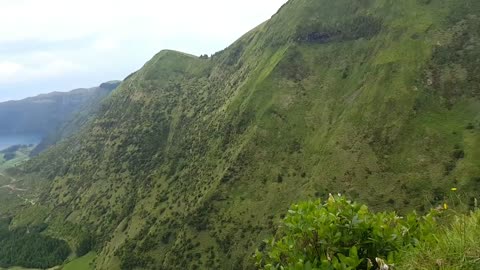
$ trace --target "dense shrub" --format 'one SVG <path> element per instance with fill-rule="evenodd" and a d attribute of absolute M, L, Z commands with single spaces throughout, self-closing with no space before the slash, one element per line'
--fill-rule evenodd
<path fill-rule="evenodd" d="M 93 249 L 94 245 L 94 239 L 90 234 L 86 233 L 80 238 L 80 239 L 77 245 L 76 250 L 76 255 L 80 257 L 85 255 L 91 251 Z"/>
<path fill-rule="evenodd" d="M 64 241 L 56 239 L 34 232 L 28 232 L 24 230 L 11 231 L 2 228 L 0 231 L 0 267 L 21 266 L 31 268 L 37 268 L 46 269 L 63 263 L 70 253 L 70 249 L 67 243 Z"/>
<path fill-rule="evenodd" d="M 383 263 L 392 263 L 398 251 L 404 248 L 416 245 L 431 233 L 435 225 L 433 214 L 421 217 L 414 213 L 402 218 L 398 216 L 393 212 L 373 213 L 364 205 L 352 202 L 341 196 L 331 197 L 326 202 L 312 201 L 293 205 L 289 211 L 279 231 L 279 235 L 271 240 L 267 241 L 267 249 L 256 253 L 258 267 L 265 269 L 371 269 L 376 269 Z"/>
<path fill-rule="evenodd" d="M 115 251 L 115 256 L 119 257 L 120 261 L 120 268 L 126 270 L 141 268 L 145 268 L 150 265 L 153 261 L 152 257 L 149 256 L 144 253 L 137 250 L 134 240 L 129 239 L 125 243 L 121 248 Z"/>

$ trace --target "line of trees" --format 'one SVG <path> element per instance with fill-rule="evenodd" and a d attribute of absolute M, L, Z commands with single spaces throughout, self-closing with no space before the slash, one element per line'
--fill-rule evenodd
<path fill-rule="evenodd" d="M 65 241 L 52 238 L 37 232 L 32 232 L 24 230 L 9 231 L 7 228 L 0 228 L 0 267 L 7 268 L 13 266 L 20 266 L 30 268 L 39 268 L 44 269 L 59 265 L 68 257 L 71 251 L 68 245 Z"/>

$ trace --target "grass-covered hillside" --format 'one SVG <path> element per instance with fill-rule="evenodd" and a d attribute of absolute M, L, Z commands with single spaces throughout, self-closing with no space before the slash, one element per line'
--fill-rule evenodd
<path fill-rule="evenodd" d="M 35 207 L 42 207 L 34 219 L 19 215 L 11 222 L 24 225 L 43 221 L 49 224 L 48 233 L 65 239 L 74 247 L 90 238 L 97 253 L 95 269 L 248 269 L 254 267 L 253 253 L 266 237 L 272 234 L 291 203 L 340 192 L 375 209 L 426 210 L 443 202 L 446 192 L 453 186 L 465 192 L 468 203 L 480 190 L 480 2 L 476 0 L 291 0 L 269 20 L 246 34 L 229 47 L 207 59 L 172 51 L 162 51 L 137 72 L 127 78 L 103 104 L 96 116 L 81 132 L 27 163 L 14 177 L 34 177 L 47 185 Z"/>

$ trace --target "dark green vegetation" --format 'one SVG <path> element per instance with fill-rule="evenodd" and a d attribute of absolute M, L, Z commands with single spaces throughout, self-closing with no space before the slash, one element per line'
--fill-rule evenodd
<path fill-rule="evenodd" d="M 40 233 L 46 228 L 46 224 L 40 225 L 26 229 L 26 228 L 10 231 L 4 221 L 0 219 L 0 267 L 20 266 L 25 267 L 46 269 L 60 264 L 67 258 L 70 253 L 70 249 L 65 241 L 59 240 L 46 236 Z"/>
<path fill-rule="evenodd" d="M 95 269 L 146 268 L 181 269 L 246 269 L 254 266 L 252 254 L 265 238 L 273 233 L 291 203 L 339 192 L 368 205 L 373 210 L 396 209 L 402 214 L 413 209 L 423 212 L 443 202 L 448 190 L 454 186 L 466 191 L 466 202 L 471 203 L 480 190 L 480 104 L 478 63 L 480 48 L 480 1 L 474 0 L 358 0 L 292 0 L 268 21 L 249 32 L 229 47 L 207 59 L 172 51 L 162 51 L 137 72 L 128 77 L 115 92 L 102 103 L 95 115 L 78 134 L 48 150 L 12 174 L 17 179 L 36 179 L 44 186 L 37 202 L 45 208 L 35 219 L 24 219 L 29 215 L 17 215 L 12 222 L 25 225 L 48 222 L 50 233 L 67 240 L 74 248 L 82 241 L 78 235 L 91 235 L 95 240 L 93 247 L 97 252 Z"/>
<path fill-rule="evenodd" d="M 480 212 L 476 211 L 465 216 L 445 209 L 432 210 L 428 215 L 422 217 L 413 212 L 404 217 L 400 217 L 394 212 L 372 213 L 366 206 L 348 201 L 343 197 L 330 197 L 327 202 L 311 201 L 293 205 L 279 229 L 275 238 L 266 241 L 261 252 L 257 250 L 257 266 L 262 269 L 299 269 L 331 269 L 385 269 L 381 266 L 396 266 L 392 269 L 480 269 L 480 248 L 477 243 L 480 238 Z"/>

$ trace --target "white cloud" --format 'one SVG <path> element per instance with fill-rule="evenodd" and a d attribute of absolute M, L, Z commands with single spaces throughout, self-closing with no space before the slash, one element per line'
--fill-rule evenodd
<path fill-rule="evenodd" d="M 23 69 L 22 65 L 12 62 L 7 61 L 3 62 L 0 62 L 0 82 L 2 81 L 11 79 L 14 76 L 20 71 Z"/>
<path fill-rule="evenodd" d="M 30 78 L 36 78 L 55 77 L 64 74 L 68 73 L 81 71 L 83 69 L 81 66 L 66 60 L 61 59 L 57 59 L 50 62 L 45 65 L 40 66 L 36 69 L 32 69 L 30 72 Z"/>
<path fill-rule="evenodd" d="M 101 51 L 110 51 L 118 48 L 119 46 L 118 41 L 115 40 L 115 39 L 107 37 L 103 37 L 98 39 L 93 42 L 92 47 L 94 50 Z"/>
<path fill-rule="evenodd" d="M 251 0 L 236 1 L 214 0 L 199 1 L 195 0 L 135 0 L 85 0 L 81 1 L 65 0 L 26 0 L 0 1 L 0 25 L 10 27 L 0 27 L 0 41 L 4 41 L 37 39 L 54 41 L 74 39 L 99 34 L 110 33 L 125 37 L 132 35 L 149 35 L 159 37 L 172 36 L 179 32 L 204 33 L 211 35 L 228 35 L 232 32 L 238 35 L 237 30 L 247 31 L 274 13 L 285 0 L 269 0 L 265 1 Z"/>
<path fill-rule="evenodd" d="M 53 78 L 72 72 L 77 72 L 82 70 L 82 67 L 78 65 L 68 61 L 61 59 L 51 59 L 46 62 L 40 62 L 32 63 L 28 66 L 24 64 L 6 61 L 7 62 L 0 62 L 0 83 L 7 83 L 10 85 L 13 83 L 31 80 L 40 79 L 44 79 Z"/>
<path fill-rule="evenodd" d="M 13 82 L 26 82 L 38 89 L 51 89 L 60 90 L 67 85 L 56 82 L 69 80 L 76 87 L 87 87 L 99 83 L 103 80 L 120 79 L 139 68 L 156 53 L 162 49 L 173 49 L 195 54 L 213 53 L 224 48 L 242 35 L 274 14 L 286 0 L 203 0 L 82 0 L 0 0 L 0 101 L 2 97 L 2 89 L 21 88 Z M 19 97 L 31 95 L 33 91 L 17 90 Z"/>

